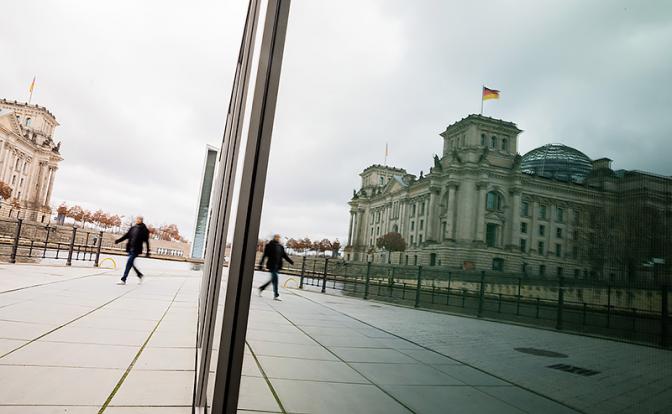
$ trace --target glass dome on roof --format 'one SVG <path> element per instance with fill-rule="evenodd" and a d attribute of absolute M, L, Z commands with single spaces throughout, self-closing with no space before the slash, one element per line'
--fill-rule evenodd
<path fill-rule="evenodd" d="M 541 147 L 534 149 L 523 155 L 521 163 L 521 170 L 525 173 L 565 181 L 582 183 L 592 170 L 592 162 L 590 158 L 580 151 L 570 147 L 560 144 L 548 144 Z"/>

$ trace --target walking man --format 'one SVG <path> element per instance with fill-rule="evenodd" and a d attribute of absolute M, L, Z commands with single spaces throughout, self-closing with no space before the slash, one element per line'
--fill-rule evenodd
<path fill-rule="evenodd" d="M 258 268 L 263 268 L 264 261 L 266 258 L 266 268 L 271 272 L 271 279 L 261 286 L 259 288 L 258 294 L 261 296 L 266 287 L 271 283 L 273 283 L 274 299 L 279 301 L 278 282 L 278 273 L 282 267 L 283 259 L 287 260 L 291 265 L 295 263 L 291 260 L 286 253 L 284 248 L 280 242 L 280 235 L 276 234 L 273 239 L 265 246 L 263 255 Z"/>
<path fill-rule="evenodd" d="M 127 239 L 126 249 L 128 256 L 126 267 L 120 282 L 117 284 L 125 285 L 130 269 L 133 268 L 141 282 L 144 275 L 138 270 L 134 263 L 135 259 L 143 253 L 143 244 L 147 244 L 147 250 L 146 257 L 150 257 L 149 234 L 149 230 L 143 222 L 143 217 L 139 216 L 135 218 L 135 225 L 132 226 L 125 235 L 115 241 L 115 245 Z"/>

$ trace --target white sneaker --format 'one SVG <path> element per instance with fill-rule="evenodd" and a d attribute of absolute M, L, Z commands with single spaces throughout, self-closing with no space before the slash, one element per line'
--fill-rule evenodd
<path fill-rule="evenodd" d="M 263 290 L 259 289 L 257 289 L 257 295 L 260 297 L 262 297 L 262 294 Z"/>
<path fill-rule="evenodd" d="M 117 282 L 117 285 L 126 285 L 126 282 L 124 281 L 119 281 L 121 282 Z"/>
<path fill-rule="evenodd" d="M 282 301 L 282 299 L 280 299 L 280 298 L 276 296 L 273 300 L 278 301 Z"/>

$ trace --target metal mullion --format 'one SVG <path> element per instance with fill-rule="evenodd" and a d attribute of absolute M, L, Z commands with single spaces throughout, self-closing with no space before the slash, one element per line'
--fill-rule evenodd
<path fill-rule="evenodd" d="M 230 137 L 232 114 L 235 110 L 235 105 L 240 83 L 240 75 L 247 31 L 249 18 L 245 24 L 234 75 L 234 79 L 225 123 L 225 127 L 221 146 L 220 147 L 217 172 L 214 184 L 214 192 L 211 201 L 213 206 L 208 223 L 207 239 L 206 246 L 213 246 L 216 240 L 216 232 L 211 231 L 212 227 L 216 229 L 220 218 L 218 213 L 220 208 L 222 193 L 222 186 L 225 168 L 222 165 L 222 158 L 227 159 Z M 206 256 L 205 256 L 199 304 L 199 321 L 198 346 L 201 345 L 202 320 L 205 314 L 205 305 L 208 294 L 214 250 L 210 249 L 205 249 Z"/>
<path fill-rule="evenodd" d="M 208 229 L 209 252 L 203 282 L 207 284 L 207 292 L 202 285 L 202 325 L 199 330 L 200 358 L 198 358 L 195 399 L 195 406 L 203 406 L 208 402 L 206 397 L 214 328 L 216 321 L 217 307 L 221 282 L 223 262 L 226 248 L 228 224 L 235 176 L 246 100 L 259 11 L 260 0 L 251 0 L 248 9 L 248 14 L 243 35 L 225 130 L 220 157 L 220 168 L 218 172 L 216 194 L 215 198 L 218 202 L 212 212 L 212 224 Z"/>
<path fill-rule="evenodd" d="M 234 414 L 237 410 L 237 406 L 254 269 L 256 258 L 256 250 L 272 133 L 289 9 L 290 0 L 269 0 L 266 14 L 248 133 L 240 189 L 227 287 L 219 354 L 217 365 L 212 412 Z"/>

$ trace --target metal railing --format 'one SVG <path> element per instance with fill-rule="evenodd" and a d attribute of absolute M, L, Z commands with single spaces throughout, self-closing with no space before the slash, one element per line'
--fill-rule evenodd
<path fill-rule="evenodd" d="M 299 289 L 308 288 L 322 292 L 339 291 L 346 295 L 391 302 L 421 308 L 439 310 L 576 332 L 668 347 L 672 344 L 669 314 L 671 289 L 668 283 L 654 280 L 624 281 L 591 280 L 562 277 L 550 278 L 503 274 L 499 272 L 467 271 L 436 267 L 406 266 L 343 261 L 336 258 L 296 257 L 294 265 L 289 265 L 281 272 L 299 276 Z"/>
<path fill-rule="evenodd" d="M 38 223 L 26 222 L 22 219 L 0 219 L 0 258 L 12 263 L 19 261 L 29 262 L 41 259 L 60 259 L 65 260 L 67 266 L 71 266 L 73 261 L 92 261 L 94 267 L 98 267 L 103 239 L 103 231 L 94 232 L 74 226 L 70 227 L 43 225 Z"/>

